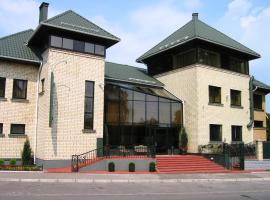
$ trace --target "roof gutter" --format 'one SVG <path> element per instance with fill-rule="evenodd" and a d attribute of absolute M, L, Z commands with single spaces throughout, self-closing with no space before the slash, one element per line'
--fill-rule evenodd
<path fill-rule="evenodd" d="M 38 121 L 39 105 L 39 93 L 40 77 L 41 71 L 43 66 L 43 62 L 41 61 L 40 60 L 39 72 L 38 70 L 37 80 L 36 97 L 36 105 L 35 112 L 36 114 L 35 125 L 34 142 L 34 164 L 36 164 L 37 147 L 37 139 L 38 125 Z"/>
<path fill-rule="evenodd" d="M 41 61 L 37 61 L 28 59 L 18 58 L 7 56 L 2 56 L 1 54 L 0 58 L 3 58 L 9 60 L 21 61 L 31 63 L 40 64 Z"/>
<path fill-rule="evenodd" d="M 250 104 L 250 121 L 247 125 L 247 128 L 250 129 L 253 127 L 254 119 L 254 105 L 253 102 L 254 104 L 253 100 L 254 102 L 253 97 L 253 93 L 258 89 L 257 85 L 255 89 L 253 89 L 253 86 L 254 76 L 252 76 L 250 77 L 249 86 Z"/>

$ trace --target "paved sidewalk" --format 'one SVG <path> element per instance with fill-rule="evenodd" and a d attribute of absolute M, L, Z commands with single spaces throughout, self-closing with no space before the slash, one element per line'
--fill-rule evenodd
<path fill-rule="evenodd" d="M 145 183 L 149 182 L 158 183 L 166 183 L 189 182 L 227 182 L 260 181 L 270 181 L 270 172 L 246 173 L 239 173 L 227 174 L 229 173 L 219 174 L 96 174 L 74 173 L 55 173 L 33 172 L 0 172 L 0 182 L 46 182 L 51 183 L 55 182 L 66 183 Z"/>

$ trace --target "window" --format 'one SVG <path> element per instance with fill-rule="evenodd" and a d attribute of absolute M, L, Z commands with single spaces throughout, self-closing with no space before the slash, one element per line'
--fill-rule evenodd
<path fill-rule="evenodd" d="M 86 81 L 85 84 L 85 106 L 84 123 L 84 129 L 88 129 L 93 130 L 93 118 L 94 100 L 94 82 L 90 81 Z"/>
<path fill-rule="evenodd" d="M 3 123 L 0 123 L 0 135 L 3 134 Z"/>
<path fill-rule="evenodd" d="M 80 41 L 74 40 L 74 46 L 73 46 L 75 51 L 84 52 L 85 46 L 84 42 Z"/>
<path fill-rule="evenodd" d="M 25 134 L 25 124 L 11 124 L 11 134 Z"/>
<path fill-rule="evenodd" d="M 262 95 L 254 94 L 253 98 L 254 104 L 254 108 L 257 109 L 262 110 Z"/>
<path fill-rule="evenodd" d="M 229 68 L 233 71 L 241 73 L 248 74 L 248 62 L 234 57 L 230 57 L 229 60 Z"/>
<path fill-rule="evenodd" d="M 221 142 L 222 140 L 222 125 L 210 124 L 210 142 L 217 142 L 215 141 Z"/>
<path fill-rule="evenodd" d="M 221 89 L 220 87 L 210 86 L 209 87 L 209 103 L 212 103 L 221 104 Z"/>
<path fill-rule="evenodd" d="M 190 50 L 186 52 L 176 55 L 176 67 L 180 68 L 186 66 L 196 63 L 196 51 L 197 50 L 194 49 Z"/>
<path fill-rule="evenodd" d="M 100 45 L 95 45 L 95 54 L 99 55 L 103 55 L 101 56 L 105 55 L 105 50 L 104 46 Z"/>
<path fill-rule="evenodd" d="M 41 92 L 45 92 L 45 80 L 44 77 L 41 81 Z"/>
<path fill-rule="evenodd" d="M 256 121 L 255 119 L 254 123 L 254 127 L 257 128 L 262 128 L 263 126 L 263 121 Z"/>
<path fill-rule="evenodd" d="M 232 126 L 232 130 L 231 128 L 232 132 L 232 141 L 235 142 L 236 141 L 237 142 L 242 141 L 242 126 Z"/>
<path fill-rule="evenodd" d="M 13 84 L 13 98 L 16 99 L 26 99 L 27 95 L 27 80 L 22 80 L 14 79 Z"/>
<path fill-rule="evenodd" d="M 218 53 L 202 49 L 199 48 L 198 51 L 198 59 L 199 63 L 201 63 L 207 65 L 218 67 L 220 67 L 220 55 Z"/>
<path fill-rule="evenodd" d="M 51 46 L 56 47 L 62 48 L 62 38 L 60 37 L 55 36 L 51 36 Z"/>
<path fill-rule="evenodd" d="M 73 50 L 73 40 L 65 38 L 63 38 L 63 48 Z"/>
<path fill-rule="evenodd" d="M 231 98 L 231 105 L 234 106 L 241 106 L 241 91 L 235 90 L 231 90 L 230 94 Z"/>
<path fill-rule="evenodd" d="M 90 43 L 87 43 L 86 41 L 85 46 L 85 52 L 89 53 L 93 53 L 94 55 L 94 48 L 95 50 L 94 44 Z"/>
<path fill-rule="evenodd" d="M 6 78 L 4 78 L 0 77 L 0 97 L 5 97 L 5 92 Z"/>

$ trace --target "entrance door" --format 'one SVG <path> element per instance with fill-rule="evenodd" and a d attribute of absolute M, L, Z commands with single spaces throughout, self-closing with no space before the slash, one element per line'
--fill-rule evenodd
<path fill-rule="evenodd" d="M 168 152 L 168 129 L 166 128 L 158 128 L 156 129 L 155 130 L 155 139 L 156 153 L 159 154 L 167 154 Z"/>

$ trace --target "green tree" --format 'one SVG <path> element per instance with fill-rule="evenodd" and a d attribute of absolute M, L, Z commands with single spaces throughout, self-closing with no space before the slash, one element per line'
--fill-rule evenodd
<path fill-rule="evenodd" d="M 25 140 L 24 145 L 22 153 L 22 165 L 31 165 L 32 163 L 32 151 L 30 145 L 30 143 L 28 139 L 26 139 L 26 142 Z"/>
<path fill-rule="evenodd" d="M 270 115 L 268 112 L 267 114 L 267 120 L 266 118 L 267 122 L 267 141 L 270 141 Z"/>
<path fill-rule="evenodd" d="M 184 127 L 179 131 L 179 146 L 180 150 L 182 153 L 186 153 L 188 148 L 188 136 L 186 131 Z"/>

